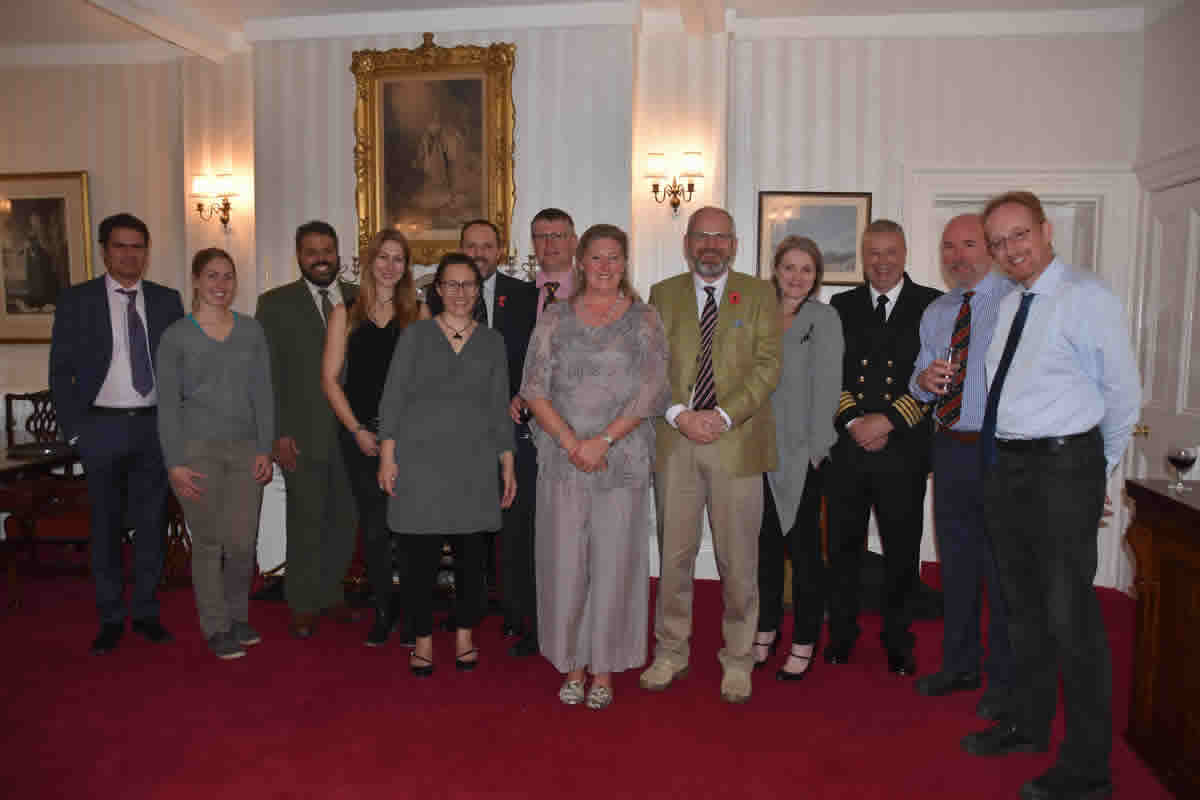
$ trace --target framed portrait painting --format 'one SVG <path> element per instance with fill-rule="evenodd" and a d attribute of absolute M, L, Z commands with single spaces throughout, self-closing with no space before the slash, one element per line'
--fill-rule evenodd
<path fill-rule="evenodd" d="M 861 253 L 862 235 L 871 218 L 871 193 L 759 191 L 758 274 L 760 278 L 771 278 L 775 247 L 789 235 L 804 236 L 816 241 L 824 260 L 824 283 L 828 285 L 858 285 L 864 281 Z"/>
<path fill-rule="evenodd" d="M 351 70 L 358 82 L 354 123 L 358 251 L 361 258 L 372 237 L 383 228 L 399 228 L 411 242 L 413 264 L 433 264 L 457 246 L 461 224 L 482 217 L 495 223 L 501 234 L 501 252 L 506 251 L 514 202 L 513 161 L 514 113 L 512 91 L 515 44 L 444 47 L 433 45 L 433 34 L 425 33 L 423 45 L 415 49 L 365 50 L 353 52 Z"/>
<path fill-rule="evenodd" d="M 0 342 L 49 342 L 58 295 L 63 289 L 92 277 L 90 229 L 87 172 L 0 174 Z"/>

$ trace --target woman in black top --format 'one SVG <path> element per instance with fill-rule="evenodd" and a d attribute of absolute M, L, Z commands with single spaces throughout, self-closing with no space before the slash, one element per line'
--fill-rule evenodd
<path fill-rule="evenodd" d="M 357 299 L 348 306 L 335 305 L 328 321 L 322 372 L 322 386 L 331 406 L 342 425 L 339 435 L 365 538 L 365 560 L 376 607 L 375 622 L 364 642 L 373 648 L 385 644 L 396 621 L 391 610 L 392 582 L 392 556 L 390 534 L 386 522 L 386 497 L 376 484 L 379 448 L 377 439 L 378 407 L 397 338 L 409 323 L 428 314 L 418 303 L 409 262 L 411 248 L 403 234 L 395 230 L 385 230 L 376 235 L 367 251 Z"/>

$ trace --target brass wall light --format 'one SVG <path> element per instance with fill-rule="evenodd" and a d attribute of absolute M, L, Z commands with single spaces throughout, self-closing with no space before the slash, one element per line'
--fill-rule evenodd
<path fill-rule="evenodd" d="M 677 216 L 682 202 L 691 202 L 695 189 L 694 179 L 703 177 L 703 161 L 701 152 L 684 152 L 682 167 L 669 184 L 661 185 L 659 179 L 668 178 L 668 172 L 665 154 L 660 152 L 649 152 L 647 156 L 645 177 L 653 179 L 651 186 L 652 195 L 659 204 L 669 200 L 673 216 Z M 680 183 L 679 178 L 687 178 L 686 185 Z"/>
<path fill-rule="evenodd" d="M 232 173 L 221 173 L 214 175 L 193 175 L 191 196 L 199 199 L 196 203 L 195 209 L 201 219 L 207 221 L 216 217 L 220 222 L 224 230 L 228 234 L 232 205 L 229 198 L 237 196 L 234 185 L 234 179 Z M 203 201 L 208 198 L 213 198 L 210 204 Z"/>

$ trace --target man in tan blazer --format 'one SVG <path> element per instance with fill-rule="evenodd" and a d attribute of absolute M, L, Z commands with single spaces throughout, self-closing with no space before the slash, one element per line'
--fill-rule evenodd
<path fill-rule="evenodd" d="M 707 505 L 724 599 L 721 697 L 728 702 L 745 702 L 751 696 L 752 644 L 758 616 L 757 562 L 759 530 L 763 508 L 762 473 L 776 468 L 775 429 L 769 400 L 780 376 L 780 329 L 775 292 L 768 282 L 728 269 L 738 248 L 733 218 L 723 209 L 705 206 L 691 215 L 683 244 L 690 271 L 653 285 L 650 300 L 662 317 L 670 348 L 669 376 L 673 403 L 657 424 L 656 493 L 661 570 L 657 599 L 655 634 L 657 642 L 654 663 L 640 676 L 641 687 L 661 691 L 688 669 L 694 565 L 701 538 L 701 517 Z"/>

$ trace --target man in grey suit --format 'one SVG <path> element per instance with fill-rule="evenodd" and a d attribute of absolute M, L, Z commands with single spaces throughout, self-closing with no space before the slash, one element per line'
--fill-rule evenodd
<path fill-rule="evenodd" d="M 277 407 L 277 431 L 272 456 L 284 471 L 287 492 L 286 511 L 287 551 L 286 599 L 292 611 L 291 631 L 298 639 L 312 636 L 319 613 L 332 613 L 343 621 L 354 618 L 346 607 L 342 581 L 354 551 L 356 519 L 348 478 L 336 437 L 337 421 L 321 389 L 320 376 L 326 321 L 334 305 L 354 300 L 356 287 L 337 279 L 339 268 L 337 234 L 327 222 L 312 221 L 298 227 L 296 234 L 297 259 L 302 278 L 267 292 L 259 298 L 256 317 L 264 329 L 270 349 Z"/>

